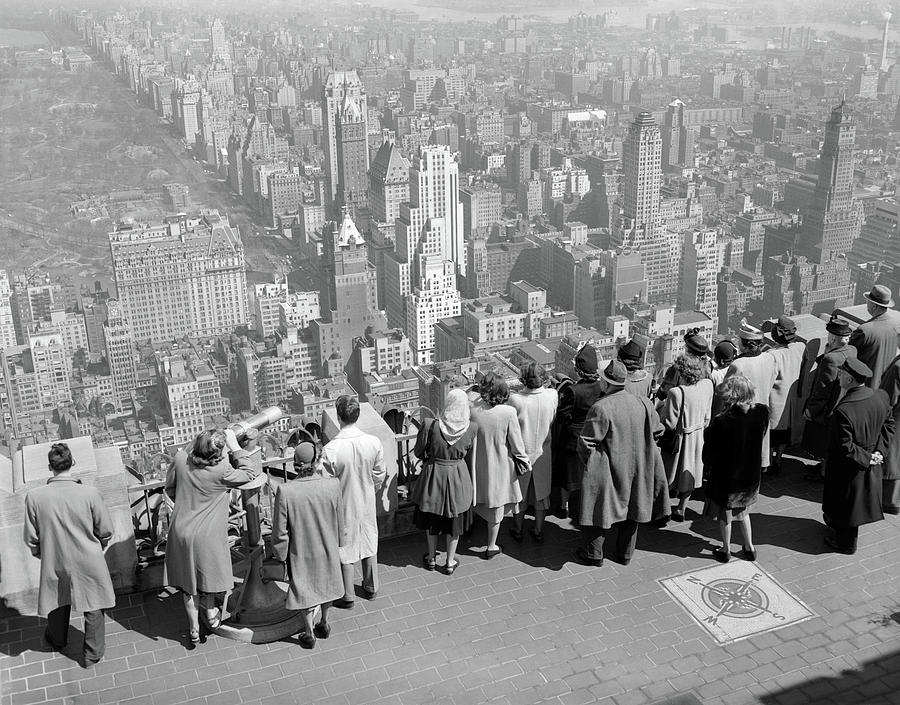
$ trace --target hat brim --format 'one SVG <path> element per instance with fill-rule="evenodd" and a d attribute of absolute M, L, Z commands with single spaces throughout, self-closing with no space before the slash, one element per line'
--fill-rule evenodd
<path fill-rule="evenodd" d="M 868 292 L 865 293 L 863 293 L 863 297 L 868 301 L 880 306 L 887 308 L 895 308 L 895 302 L 892 297 L 887 303 L 883 303 L 872 299 Z"/>
<path fill-rule="evenodd" d="M 621 381 L 615 380 L 611 378 L 606 375 L 605 371 L 600 373 L 600 377 L 609 384 L 624 387 L 625 385 L 625 380 Z"/>

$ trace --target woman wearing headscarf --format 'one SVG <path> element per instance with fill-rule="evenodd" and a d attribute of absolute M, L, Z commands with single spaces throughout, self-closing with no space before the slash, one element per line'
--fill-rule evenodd
<path fill-rule="evenodd" d="M 513 514 L 522 500 L 522 493 L 516 476 L 528 472 L 531 468 L 515 409 L 508 405 L 509 389 L 504 379 L 491 371 L 482 379 L 480 387 L 481 399 L 472 406 L 472 418 L 477 427 L 474 457 L 475 497 L 475 512 L 485 520 L 488 526 L 486 547 L 482 558 L 491 559 L 500 553 L 502 549 L 497 543 L 501 523 L 504 516 Z"/>
<path fill-rule="evenodd" d="M 530 505 L 534 507 L 535 522 L 531 534 L 536 543 L 544 543 L 543 526 L 545 514 L 549 506 L 551 471 L 551 427 L 558 405 L 557 391 L 548 387 L 548 376 L 543 366 L 534 361 L 523 366 L 520 371 L 520 379 L 524 386 L 522 390 L 511 395 L 509 403 L 516 411 L 524 442 L 531 464 L 531 471 L 519 476 L 518 480 L 523 499 L 515 518 L 515 527 L 510 533 L 516 541 L 522 541 L 525 509 Z"/>
<path fill-rule="evenodd" d="M 577 452 L 579 436 L 586 417 L 593 404 L 604 395 L 604 385 L 599 381 L 598 362 L 596 350 L 591 344 L 585 344 L 574 357 L 574 366 L 579 378 L 575 383 L 561 386 L 555 423 L 556 427 L 555 435 L 558 448 L 553 449 L 553 465 L 551 483 L 554 492 L 558 492 L 560 505 L 556 511 L 558 517 L 564 518 L 568 517 L 569 491 L 581 486 L 580 463 Z"/>
<path fill-rule="evenodd" d="M 797 340 L 796 333 L 796 324 L 789 317 L 782 315 L 775 323 L 770 325 L 770 335 L 775 344 L 767 351 L 775 360 L 775 380 L 769 395 L 770 444 L 775 456 L 769 471 L 773 473 L 780 472 L 783 452 L 790 442 L 792 433 L 792 419 L 800 399 L 797 389 L 800 379 L 806 347 L 804 343 Z"/>
<path fill-rule="evenodd" d="M 203 607 L 205 620 L 211 629 L 217 628 L 221 621 L 221 613 L 215 606 L 215 596 L 233 589 L 234 582 L 231 557 L 227 539 L 228 513 L 231 489 L 247 483 L 258 475 L 258 469 L 249 459 L 249 453 L 241 448 L 233 431 L 227 428 L 223 431 L 204 430 L 196 437 L 189 451 L 182 449 L 177 452 L 167 474 L 164 490 L 174 501 L 166 548 L 164 583 L 182 591 L 190 630 L 189 635 L 192 643 L 199 642 L 199 617 L 198 604 Z"/>
<path fill-rule="evenodd" d="M 460 388 L 454 388 L 447 393 L 444 409 L 438 419 L 425 423 L 419 430 L 414 450 L 414 455 L 422 461 L 422 470 L 413 488 L 411 500 L 415 505 L 414 522 L 417 527 L 425 531 L 428 550 L 423 557 L 423 566 L 430 571 L 435 570 L 438 536 L 446 536 L 447 554 L 445 568 L 446 574 L 451 575 L 459 564 L 455 557 L 459 538 L 471 525 L 474 494 L 469 458 L 475 440 L 476 428 L 470 421 L 470 407 L 466 392 Z"/>

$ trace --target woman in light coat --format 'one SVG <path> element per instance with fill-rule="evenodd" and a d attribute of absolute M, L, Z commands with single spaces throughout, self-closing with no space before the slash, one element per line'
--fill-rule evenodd
<path fill-rule="evenodd" d="M 781 316 L 773 326 L 770 335 L 776 346 L 766 351 L 775 359 L 775 381 L 769 394 L 770 445 L 774 453 L 774 459 L 769 471 L 775 473 L 780 471 L 783 452 L 790 442 L 792 433 L 792 419 L 795 415 L 795 407 L 799 405 L 800 397 L 797 391 L 802 369 L 806 345 L 796 339 L 796 324 L 786 316 Z"/>
<path fill-rule="evenodd" d="M 475 512 L 488 523 L 487 543 L 482 558 L 491 559 L 501 552 L 501 548 L 497 543 L 501 522 L 504 516 L 514 513 L 522 499 L 522 493 L 516 475 L 530 471 L 530 462 L 525 447 L 515 409 L 505 403 L 509 398 L 509 389 L 504 379 L 494 373 L 488 373 L 482 380 L 480 386 L 480 400 L 473 405 L 471 416 L 477 427 L 474 459 L 475 493 Z"/>
<path fill-rule="evenodd" d="M 549 378 L 543 366 L 533 361 L 521 367 L 520 378 L 525 388 L 511 395 L 509 403 L 516 411 L 524 443 L 531 465 L 531 471 L 519 476 L 518 481 L 523 500 L 515 517 L 515 526 L 510 533 L 517 542 L 523 539 L 524 516 L 525 510 L 529 505 L 534 507 L 535 522 L 530 534 L 537 543 L 544 543 L 543 526 L 545 514 L 549 508 L 552 468 L 551 445 L 551 427 L 557 411 L 558 397 L 557 391 L 548 387 Z"/>
<path fill-rule="evenodd" d="M 679 500 L 678 508 L 672 510 L 672 520 L 683 521 L 686 504 L 693 490 L 702 485 L 703 469 L 702 455 L 704 438 L 703 431 L 710 422 L 714 389 L 712 381 L 708 377 L 707 361 L 691 354 L 677 357 L 674 365 L 680 385 L 670 388 L 660 412 L 660 418 L 666 430 L 675 432 L 681 439 L 680 448 L 674 455 L 664 451 L 662 455 L 670 487 Z"/>
<path fill-rule="evenodd" d="M 247 483 L 258 475 L 258 470 L 248 459 L 249 453 L 241 449 L 233 431 L 204 430 L 195 438 L 189 453 L 182 449 L 177 452 L 167 474 L 165 491 L 175 501 L 166 547 L 164 584 L 181 589 L 189 624 L 191 642 L 199 642 L 199 620 L 198 603 L 204 607 L 206 621 L 211 630 L 219 627 L 221 615 L 215 604 L 215 595 L 232 590 L 234 582 L 230 550 L 227 541 L 227 524 L 231 489 Z"/>

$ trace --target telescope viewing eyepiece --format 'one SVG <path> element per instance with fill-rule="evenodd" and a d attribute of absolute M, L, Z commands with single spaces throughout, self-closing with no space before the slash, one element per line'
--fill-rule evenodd
<path fill-rule="evenodd" d="M 239 440 L 245 435 L 250 428 L 254 428 L 260 430 L 279 421 L 284 415 L 283 410 L 277 406 L 271 406 L 254 415 L 247 419 L 234 423 L 230 427 Z"/>

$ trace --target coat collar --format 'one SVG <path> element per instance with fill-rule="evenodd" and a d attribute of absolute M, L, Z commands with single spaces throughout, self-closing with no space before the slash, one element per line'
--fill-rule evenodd
<path fill-rule="evenodd" d="M 851 346 L 849 343 L 847 343 L 833 349 L 824 351 L 817 359 L 819 362 L 826 355 L 836 353 L 844 353 L 848 351 Z"/>
<path fill-rule="evenodd" d="M 862 401 L 867 399 L 874 395 L 876 391 L 862 384 L 861 386 L 855 387 L 847 391 L 844 395 L 841 403 Z"/>
<path fill-rule="evenodd" d="M 873 322 L 887 320 L 889 319 L 889 310 L 887 310 L 882 313 L 876 316 L 871 317 L 868 322 Z"/>
<path fill-rule="evenodd" d="M 357 437 L 363 435 L 363 431 L 358 428 L 356 424 L 353 424 L 348 426 L 341 428 L 334 438 L 352 438 Z"/>
<path fill-rule="evenodd" d="M 74 482 L 79 484 L 83 484 L 81 480 L 73 476 L 69 475 L 70 476 L 55 476 L 48 479 L 47 482 L 49 484 L 55 482 Z"/>

